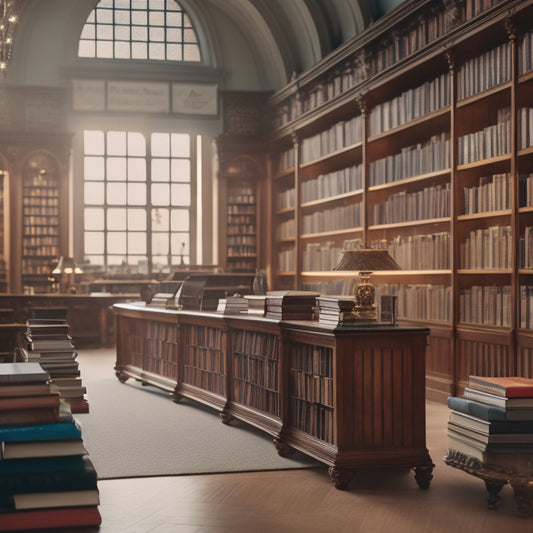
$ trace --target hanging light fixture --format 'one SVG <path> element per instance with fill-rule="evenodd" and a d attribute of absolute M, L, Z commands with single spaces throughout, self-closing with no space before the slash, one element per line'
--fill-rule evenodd
<path fill-rule="evenodd" d="M 0 0 L 0 71 L 7 71 L 8 62 L 11 58 L 13 41 L 16 28 L 27 3 L 27 0 Z"/>

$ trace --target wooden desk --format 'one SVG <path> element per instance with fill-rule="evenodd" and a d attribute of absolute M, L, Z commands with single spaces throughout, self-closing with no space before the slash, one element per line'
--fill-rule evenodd
<path fill-rule="evenodd" d="M 337 488 L 345 489 L 357 469 L 413 468 L 418 486 L 429 488 L 433 466 L 425 441 L 425 349 L 427 328 L 369 327 L 329 327 L 310 322 L 279 321 L 247 315 L 232 316 L 196 311 L 177 311 L 115 303 L 117 342 L 116 375 L 121 382 L 131 378 L 166 389 L 177 403 L 184 396 L 218 410 L 224 423 L 235 417 L 272 435 L 279 454 L 286 455 L 298 450 L 328 465 L 331 478 Z"/>
<path fill-rule="evenodd" d="M 496 453 L 488 454 L 481 460 L 459 451 L 450 449 L 444 460 L 446 464 L 459 469 L 484 481 L 488 494 L 488 508 L 493 510 L 498 508 L 499 494 L 506 483 L 512 486 L 518 515 L 525 517 L 531 516 L 533 497 L 533 453 L 520 453 L 508 454 Z"/>

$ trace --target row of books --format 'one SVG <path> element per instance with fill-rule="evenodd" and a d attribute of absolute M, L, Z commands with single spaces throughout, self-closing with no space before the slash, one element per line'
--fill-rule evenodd
<path fill-rule="evenodd" d="M 281 173 L 295 166 L 295 150 L 291 148 L 290 149 L 283 151 L 278 154 L 277 165 L 276 172 Z"/>
<path fill-rule="evenodd" d="M 519 48 L 518 60 L 519 68 L 519 74 L 521 75 L 533 69 L 533 31 L 531 30 L 524 35 Z"/>
<path fill-rule="evenodd" d="M 484 325 L 509 327 L 511 322 L 511 286 L 473 286 L 469 288 L 461 290 L 459 297 L 459 306 L 460 320 L 465 323 L 481 324 Z"/>
<path fill-rule="evenodd" d="M 391 101 L 384 102 L 373 107 L 369 116 L 369 135 L 372 136 L 380 134 L 398 126 L 447 106 L 450 104 L 450 74 L 442 74 L 436 78 L 421 85 L 415 88 L 405 91 Z"/>
<path fill-rule="evenodd" d="M 236 332 L 234 339 L 234 353 L 246 356 L 259 357 L 274 360 L 278 360 L 279 356 L 279 345 L 280 341 L 278 336 L 276 335 L 250 331 L 240 330 Z M 265 300 L 266 302 L 266 295 L 264 295 Z"/>
<path fill-rule="evenodd" d="M 451 261 L 451 247 L 450 234 L 446 231 L 433 234 L 413 235 L 399 235 L 390 240 L 385 239 L 381 240 L 373 240 L 370 245 L 370 249 L 387 249 L 390 255 L 393 257 L 403 270 L 443 270 L 450 269 Z"/>
<path fill-rule="evenodd" d="M 527 329 L 533 329 L 533 286 L 521 285 L 519 291 L 520 322 L 520 327 Z"/>
<path fill-rule="evenodd" d="M 280 397 L 278 392 L 264 388 L 264 387 L 255 385 L 247 381 L 233 379 L 233 397 L 235 401 L 242 404 L 279 417 L 280 415 Z"/>
<path fill-rule="evenodd" d="M 511 455 L 522 454 L 530 455 L 533 442 L 533 379 L 513 376 L 505 377 L 470 376 L 462 397 L 449 397 L 447 403 L 450 410 L 447 430 L 449 454 L 457 452 L 490 464 L 499 464 Z"/>
<path fill-rule="evenodd" d="M 295 207 L 295 188 L 290 188 L 283 191 L 280 191 L 277 195 L 277 201 L 276 206 L 278 210 L 281 210 Z"/>
<path fill-rule="evenodd" d="M 495 174 L 491 176 L 481 177 L 478 185 L 464 188 L 464 214 L 472 214 L 495 211 L 506 210 L 510 208 L 510 186 L 511 182 L 509 173 L 503 173 L 499 174 Z"/>
<path fill-rule="evenodd" d="M 342 256 L 342 248 L 335 245 L 335 241 L 329 241 L 325 243 L 308 243 L 303 251 L 302 264 L 303 271 L 331 271 L 338 263 Z"/>
<path fill-rule="evenodd" d="M 279 366 L 277 362 L 271 359 L 253 357 L 246 355 L 234 355 L 233 360 L 233 373 L 234 379 L 242 381 L 271 390 L 276 391 L 279 387 L 278 380 Z"/>
<path fill-rule="evenodd" d="M 304 373 L 291 371 L 289 378 L 289 384 L 291 395 L 304 400 L 320 404 L 329 407 L 333 407 L 333 378 L 327 378 L 320 376 Z"/>
<path fill-rule="evenodd" d="M 287 220 L 280 222 L 277 226 L 276 231 L 276 235 L 277 239 L 290 239 L 295 237 L 295 226 L 296 226 L 294 217 Z"/>
<path fill-rule="evenodd" d="M 224 336 L 224 333 L 222 329 L 205 326 L 188 325 L 183 327 L 183 332 L 186 344 L 201 347 L 207 347 L 221 349 Z"/>
<path fill-rule="evenodd" d="M 533 146 L 533 108 L 529 108 L 523 107 L 518 112 L 518 128 L 519 138 L 518 145 L 519 149 L 524 149 Z"/>
<path fill-rule="evenodd" d="M 332 408 L 321 404 L 299 399 L 295 397 L 291 397 L 289 403 L 289 413 L 290 425 L 295 427 L 321 440 L 332 443 L 334 436 L 334 413 Z"/>
<path fill-rule="evenodd" d="M 450 198 L 451 194 L 450 183 L 429 187 L 413 192 L 402 191 L 391 195 L 385 202 L 373 205 L 373 224 L 377 225 L 397 223 L 450 217 Z"/>
<path fill-rule="evenodd" d="M 255 205 L 256 201 L 255 191 L 253 187 L 249 186 L 244 186 L 240 185 L 238 189 L 229 193 L 228 198 L 228 204 L 234 204 Z"/>
<path fill-rule="evenodd" d="M 100 502 L 96 471 L 83 442 L 81 427 L 73 417 L 69 404 L 61 397 L 48 372 L 37 363 L 12 362 L 0 364 L 0 531 L 28 530 L 100 525 L 101 517 L 98 508 Z"/>
<path fill-rule="evenodd" d="M 519 207 L 533 206 L 533 173 L 526 175 L 521 175 L 519 179 Z"/>
<path fill-rule="evenodd" d="M 497 123 L 474 133 L 467 134 L 458 138 L 458 164 L 466 164 L 476 162 L 482 160 L 491 158 L 510 153 L 511 147 L 511 133 L 510 108 L 499 109 Z"/>
<path fill-rule="evenodd" d="M 184 365 L 197 368 L 211 372 L 222 374 L 224 371 L 224 361 L 221 355 L 221 351 L 213 348 L 187 345 L 184 354 Z"/>
<path fill-rule="evenodd" d="M 302 203 L 310 202 L 333 197 L 339 195 L 363 190 L 363 167 L 361 163 L 319 176 L 313 179 L 302 182 L 301 191 Z"/>
<path fill-rule="evenodd" d="M 296 264 L 295 257 L 295 251 L 292 249 L 288 250 L 282 250 L 278 252 L 278 270 L 282 272 L 294 272 Z"/>
<path fill-rule="evenodd" d="M 443 170 L 450 168 L 450 141 L 448 132 L 444 132 L 439 135 L 431 136 L 427 142 L 409 146 L 402 148 L 400 152 L 369 162 L 369 186 L 376 186 L 395 182 L 412 177 Z"/>
<path fill-rule="evenodd" d="M 505 43 L 469 60 L 460 67 L 458 73 L 458 98 L 461 100 L 473 95 L 479 93 L 506 82 L 511 79 L 511 68 L 512 64 L 511 51 L 511 46 L 509 42 Z"/>
<path fill-rule="evenodd" d="M 268 291 L 266 297 L 266 310 L 265 317 L 280 320 L 312 320 L 314 315 L 314 311 L 316 299 L 320 294 L 307 291 Z"/>
<path fill-rule="evenodd" d="M 460 244 L 460 268 L 465 269 L 510 269 L 512 265 L 512 234 L 510 226 L 493 226 L 483 229 L 472 230 L 466 238 L 465 242 Z"/>
<path fill-rule="evenodd" d="M 211 392 L 220 395 L 225 395 L 225 380 L 223 374 L 215 373 L 192 366 L 184 365 L 183 372 L 183 382 L 191 385 Z"/>
<path fill-rule="evenodd" d="M 363 128 L 363 123 L 361 114 L 345 121 L 340 121 L 336 123 L 328 129 L 302 140 L 301 147 L 301 160 L 303 164 L 310 162 L 332 152 L 340 150 L 362 140 Z"/>
<path fill-rule="evenodd" d="M 340 230 L 360 227 L 362 224 L 362 202 L 356 202 L 354 204 L 316 211 L 310 214 L 303 215 L 302 220 L 302 234 L 309 234 Z"/>

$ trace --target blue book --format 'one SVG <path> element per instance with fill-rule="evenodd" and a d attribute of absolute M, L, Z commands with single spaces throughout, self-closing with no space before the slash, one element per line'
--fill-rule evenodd
<path fill-rule="evenodd" d="M 490 421 L 533 421 L 533 409 L 519 409 L 507 410 L 504 408 L 491 405 L 460 397 L 448 397 L 447 404 L 450 409 Z"/>
<path fill-rule="evenodd" d="M 78 422 L 74 420 L 75 421 L 33 425 L 7 426 L 0 426 L 0 442 L 15 442 L 38 441 L 51 440 L 74 439 L 81 439 L 81 427 Z"/>

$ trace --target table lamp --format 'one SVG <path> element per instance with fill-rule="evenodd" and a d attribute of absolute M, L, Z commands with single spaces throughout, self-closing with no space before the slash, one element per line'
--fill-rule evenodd
<path fill-rule="evenodd" d="M 75 274 L 82 274 L 82 269 L 76 265 L 73 258 L 61 256 L 56 267 L 52 270 L 52 275 L 59 280 L 59 289 L 60 293 L 63 293 L 75 291 Z"/>
<path fill-rule="evenodd" d="M 375 287 L 370 281 L 370 277 L 373 271 L 386 270 L 402 270 L 398 264 L 389 254 L 387 250 L 360 249 L 361 250 L 343 250 L 343 255 L 340 261 L 334 270 L 355 271 L 359 271 L 359 281 L 354 285 L 353 294 L 355 298 L 355 304 L 350 318 L 354 321 L 377 321 L 377 312 L 374 304 L 375 292 Z"/>

